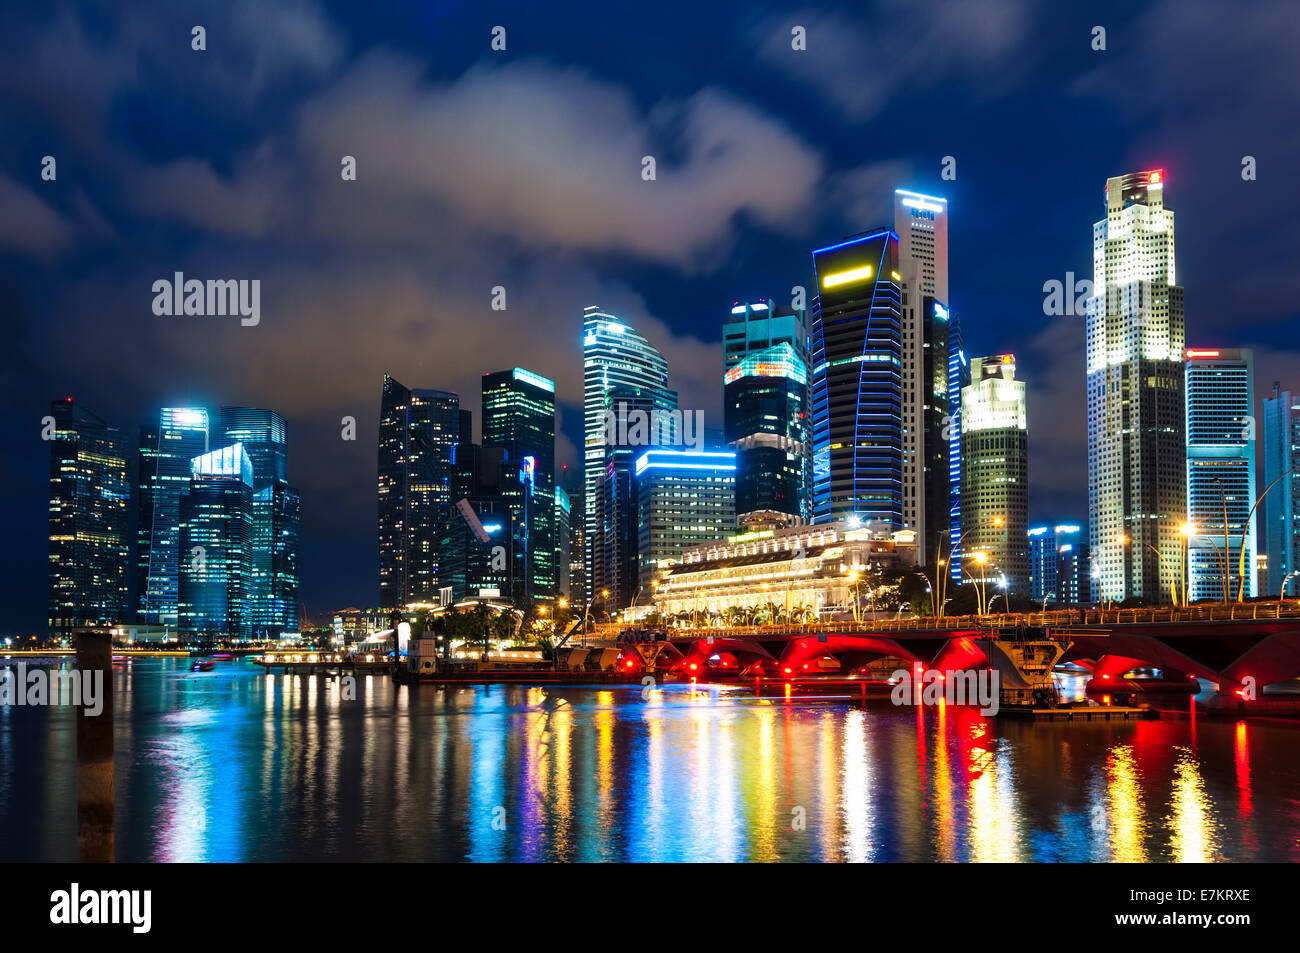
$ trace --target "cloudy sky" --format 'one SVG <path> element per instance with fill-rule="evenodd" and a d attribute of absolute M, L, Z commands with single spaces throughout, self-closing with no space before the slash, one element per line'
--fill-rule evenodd
<path fill-rule="evenodd" d="M 1255 347 L 1258 391 L 1300 385 L 1294 330 L 1300 281 L 1300 129 L 1300 33 L 1291 3 L 1261 0 L 1226 16 L 1221 2 L 1045 4 L 1016 0 L 887 0 L 831 6 L 736 4 L 382 4 L 289 2 L 8 4 L 0 17 L 0 480 L 2 632 L 37 630 L 45 613 L 47 448 L 39 433 L 51 399 L 68 395 L 129 431 L 170 403 L 243 404 L 277 408 L 290 422 L 290 479 L 303 490 L 303 598 L 310 612 L 375 601 L 375 434 L 383 372 L 409 385 L 456 390 L 477 416 L 481 373 L 521 364 L 558 381 L 561 463 L 579 462 L 582 306 L 595 303 L 626 316 L 664 352 L 683 403 L 720 425 L 721 321 L 733 300 L 811 286 L 810 248 L 888 221 L 892 188 L 913 188 L 950 198 L 951 306 L 963 317 L 968 355 L 1014 351 L 1030 392 L 1032 521 L 1086 521 L 1083 320 L 1043 315 L 1043 282 L 1091 272 L 1091 224 L 1103 214 L 1106 176 L 1163 167 L 1177 223 L 1178 278 L 1186 289 L 1189 345 Z M 153 315 L 151 283 L 179 271 L 189 277 L 260 279 L 262 321 Z M 357 418 L 357 441 L 339 439 L 342 416 Z M 357 181 L 340 178 L 341 157 L 356 157 Z M 508 310 L 491 310 L 492 287 L 506 287 Z M 641 180 L 642 156 L 656 157 L 657 179 Z M 1242 180 L 1242 157 L 1256 157 L 1258 180 Z M 940 181 L 942 157 L 955 157 L 956 180 Z M 806 28 L 807 50 L 791 50 L 792 27 Z M 56 157 L 57 178 L 42 180 L 42 157 Z M 205 27 L 206 51 L 191 49 L 193 26 Z M 1096 25 L 1106 27 L 1106 50 L 1091 49 Z M 505 27 L 506 50 L 491 50 L 495 26 Z"/>

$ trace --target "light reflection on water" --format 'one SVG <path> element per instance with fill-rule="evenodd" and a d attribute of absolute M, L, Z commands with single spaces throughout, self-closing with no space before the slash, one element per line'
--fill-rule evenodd
<path fill-rule="evenodd" d="M 1189 714 L 1142 722 L 1042 724 L 986 719 L 971 708 L 758 700 L 731 688 L 672 686 L 642 695 L 640 686 L 443 688 L 393 685 L 386 677 L 360 677 L 355 700 L 342 701 L 337 679 L 263 675 L 249 663 L 232 663 L 196 676 L 174 660 L 138 660 L 117 671 L 117 851 L 120 860 L 522 860 L 1171 861 L 1300 859 L 1299 724 L 1208 719 L 1188 702 L 1171 702 Z M 70 709 L 0 709 L 0 860 L 75 860 L 75 723 Z M 1062 680 L 1063 693 L 1082 692 L 1082 678 Z"/>

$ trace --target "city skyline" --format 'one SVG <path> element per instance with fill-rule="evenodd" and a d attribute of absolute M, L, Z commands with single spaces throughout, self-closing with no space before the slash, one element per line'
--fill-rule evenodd
<path fill-rule="evenodd" d="M 237 114 L 245 133 L 224 146 L 197 114 L 174 145 L 145 167 L 158 135 L 110 122 L 109 104 L 141 94 L 143 110 L 158 106 L 110 56 L 119 41 L 178 82 L 178 97 L 197 95 L 176 54 L 148 39 L 107 38 L 33 15 L 16 33 L 36 49 L 60 36 L 83 52 L 78 68 L 103 81 L 90 124 L 102 137 L 77 143 L 62 137 L 58 104 L 32 103 L 3 166 L 3 202 L 37 227 L 3 244 L 7 325 L 16 331 L 2 435 L 9 446 L 3 504 L 17 542 L 3 564 L 16 631 L 39 630 L 42 563 L 28 554 L 46 534 L 43 515 L 29 512 L 41 493 L 49 456 L 38 425 L 51 399 L 70 393 L 115 427 L 147 419 L 150 408 L 225 403 L 280 408 L 295 436 L 295 479 L 304 493 L 304 600 L 314 611 L 372 602 L 374 505 L 360 487 L 374 486 L 374 372 L 388 369 L 407 384 L 468 394 L 481 372 L 521 364 L 557 381 L 557 465 L 581 465 L 581 401 L 572 317 L 593 300 L 625 318 L 664 352 L 683 407 L 702 409 L 713 427 L 723 422 L 717 374 L 721 327 L 707 321 L 735 300 L 786 299 L 793 285 L 813 286 L 806 250 L 888 221 L 894 187 L 949 198 L 951 283 L 968 354 L 1010 351 L 1042 373 L 1027 375 L 1032 455 L 1030 520 L 1085 520 L 1080 316 L 1045 317 L 1042 284 L 1087 273 L 1087 223 L 1095 221 L 1101 181 L 1132 169 L 1162 168 L 1177 196 L 1189 339 L 1208 346 L 1251 347 L 1256 353 L 1256 408 L 1274 380 L 1295 391 L 1286 321 L 1294 317 L 1294 280 L 1281 268 L 1288 197 L 1241 179 L 1238 156 L 1205 156 L 1165 120 L 1101 146 L 1082 136 L 1079 156 L 1056 156 L 1002 119 L 978 137 L 951 106 L 912 126 L 898 112 L 924 111 L 952 84 L 1035 35 L 1070 52 L 991 93 L 998 115 L 1054 101 L 1048 123 L 1065 134 L 1104 103 L 1117 133 L 1137 115 L 1118 99 L 1137 53 L 1113 39 L 1106 64 L 1120 74 L 1108 82 L 1089 55 L 1031 24 L 949 68 L 932 89 L 893 85 L 878 105 L 850 97 L 831 74 L 773 60 L 771 45 L 758 47 L 780 78 L 716 73 L 698 48 L 679 75 L 653 82 L 602 52 L 582 53 L 583 35 L 547 47 L 548 60 L 493 62 L 487 49 L 458 56 L 431 84 L 412 78 L 393 63 L 423 62 L 428 52 L 317 11 L 324 40 L 242 102 L 223 107 L 226 128 Z M 499 209 L 457 207 L 457 235 L 474 239 L 462 251 L 438 247 L 442 260 L 423 275 L 401 260 L 380 269 L 369 259 L 376 239 L 428 253 L 428 239 L 379 195 L 374 216 L 360 216 L 346 195 L 339 197 L 365 237 L 350 245 L 359 262 L 337 270 L 339 237 L 322 227 L 298 259 L 276 224 L 301 212 L 265 203 L 277 176 L 302 164 L 309 130 L 335 145 L 355 121 L 349 89 L 389 90 L 444 109 L 525 84 L 541 91 L 542 105 L 573 119 L 550 95 L 614 104 L 604 121 L 631 125 L 655 152 L 648 106 L 666 97 L 735 144 L 746 121 L 762 129 L 772 180 L 790 197 L 763 201 L 743 165 L 730 168 L 741 180 L 708 227 L 673 198 L 702 178 L 720 197 L 728 191 L 689 160 L 661 159 L 659 185 L 673 185 L 663 214 L 639 229 L 610 229 L 591 201 L 577 201 L 576 218 L 605 238 L 576 240 L 542 229 L 543 250 L 523 239 L 538 217 L 500 220 Z M 257 328 L 218 318 L 162 318 L 148 312 L 150 282 L 184 267 L 186 275 L 261 277 L 265 298 Z M 981 198 L 997 179 L 995 164 L 1016 158 L 1051 183 L 1050 216 Z M 1170 111 L 1198 96 L 1199 131 L 1241 129 L 1240 119 L 1194 81 L 1180 97 L 1176 62 L 1151 95 Z M 1209 279 L 1214 252 L 1226 240 L 1245 250 L 1249 276 Z M 286 105 L 311 107 L 320 125 L 277 135 L 268 115 Z M 872 153 L 869 162 L 837 132 L 907 131 Z M 375 180 L 389 163 L 354 138 L 343 154 L 359 153 L 359 185 Z M 1286 164 L 1288 147 L 1272 136 L 1257 147 L 1262 177 Z M 150 203 L 121 184 L 126 170 L 166 185 Z M 1243 213 L 1266 195 L 1284 205 L 1267 229 Z M 271 170 L 239 167 L 261 140 L 279 152 Z M 176 256 L 148 237 L 153 222 L 187 247 Z M 37 160 L 49 152 L 60 159 L 58 180 L 41 183 Z M 991 228 L 1000 236 L 999 267 L 990 269 L 982 235 Z M 1170 27 L 1197 50 L 1194 12 Z M 778 30 L 759 17 L 747 23 L 746 42 Z M 1262 75 L 1273 48 L 1256 20 Z M 957 179 L 940 180 L 942 156 L 957 156 Z M 506 288 L 509 310 L 492 312 L 491 290 Z M 804 117 L 800 105 L 829 89 L 825 105 Z M 800 199 L 829 197 L 838 188 L 835 206 L 799 207 Z M 357 440 L 341 439 L 344 415 L 357 420 Z M 1045 77 L 1057 78 L 1050 96 L 1028 90 Z M 0 82 L 23 103 L 22 87 L 8 73 Z M 186 199 L 187 188 L 201 186 L 203 209 Z M 915 142 L 939 117 L 943 134 Z M 564 79 L 563 63 L 579 64 L 584 74 Z M 230 31 L 247 51 L 252 38 Z M 1159 4 L 1138 16 L 1159 19 Z"/>

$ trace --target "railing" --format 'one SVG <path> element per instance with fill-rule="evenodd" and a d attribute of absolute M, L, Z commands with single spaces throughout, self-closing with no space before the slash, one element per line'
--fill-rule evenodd
<path fill-rule="evenodd" d="M 1175 608 L 1116 609 L 1110 610 L 1058 610 L 1046 612 L 891 619 L 844 620 L 812 623 L 711 627 L 671 628 L 664 630 L 670 638 L 706 637 L 747 639 L 822 634 L 851 634 L 932 631 L 983 630 L 1022 626 L 1067 629 L 1073 627 L 1235 621 L 1262 621 L 1300 618 L 1300 603 L 1276 602 L 1255 602 Z"/>

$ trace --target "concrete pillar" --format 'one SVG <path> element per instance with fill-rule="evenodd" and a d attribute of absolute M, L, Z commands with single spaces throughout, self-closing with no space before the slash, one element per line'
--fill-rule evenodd
<path fill-rule="evenodd" d="M 102 679 L 103 704 L 99 714 L 92 716 L 87 713 L 85 705 L 78 704 L 76 712 L 78 858 L 83 863 L 106 863 L 114 861 L 114 714 L 110 632 L 106 629 L 82 629 L 75 632 L 76 666 L 83 684 L 88 680 Z"/>

